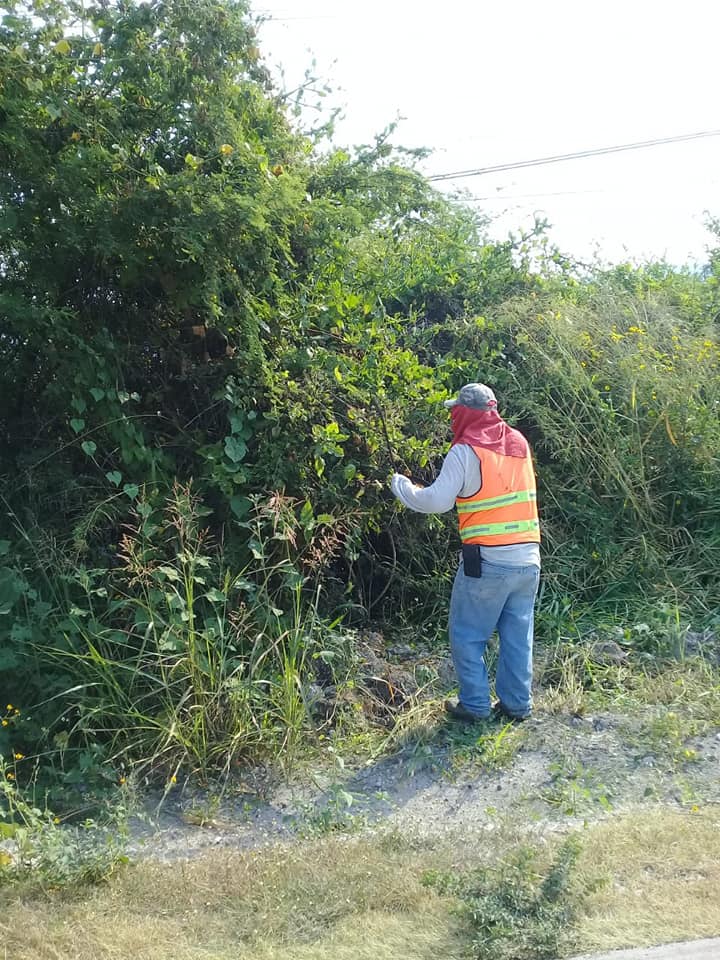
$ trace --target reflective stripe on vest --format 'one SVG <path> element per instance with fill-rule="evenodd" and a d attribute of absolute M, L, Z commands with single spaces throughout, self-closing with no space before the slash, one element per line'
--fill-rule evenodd
<path fill-rule="evenodd" d="M 506 534 L 523 533 L 531 531 L 539 531 L 539 521 L 535 520 L 528 520 L 511 523 L 498 523 L 479 525 L 463 528 L 461 531 L 461 537 L 464 542 L 479 536 L 488 537 L 493 537 L 502 536 Z"/>
<path fill-rule="evenodd" d="M 512 504 L 530 502 L 536 500 L 536 490 L 524 490 L 503 496 L 489 498 L 485 500 L 473 498 L 468 498 L 457 504 L 457 509 L 460 514 L 493 509 L 502 506 L 508 506 Z"/>
<path fill-rule="evenodd" d="M 509 545 L 518 543 L 539 542 L 540 538 L 534 472 L 530 455 L 523 459 L 510 457 L 495 453 L 481 447 L 472 447 L 480 462 L 482 484 L 479 492 L 467 498 L 457 497 L 456 502 L 461 539 L 465 543 L 474 543 L 488 545 Z"/>

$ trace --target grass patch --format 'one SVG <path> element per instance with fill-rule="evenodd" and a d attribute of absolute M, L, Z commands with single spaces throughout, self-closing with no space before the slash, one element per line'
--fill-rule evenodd
<path fill-rule="evenodd" d="M 460 955 L 459 925 L 439 895 L 421 884 L 421 868 L 447 865 L 442 851 L 411 852 L 403 841 L 328 838 L 253 853 L 220 853 L 186 864 L 138 864 L 106 886 L 81 897 L 68 895 L 7 903 L 0 925 L 1 938 L 13 960 L 57 960 L 62 957 L 84 960 L 107 960 L 127 957 L 136 960 L 237 960 L 269 960 L 273 958 L 388 957 L 401 955 L 416 958 Z"/>
<path fill-rule="evenodd" d="M 12 960 L 238 960 L 329 960 L 333 958 L 384 960 L 400 956 L 412 960 L 466 958 L 484 923 L 499 929 L 487 904 L 470 923 L 461 898 L 481 876 L 495 877 L 495 905 L 514 901 L 542 921 L 524 956 L 539 956 L 557 919 L 572 907 L 576 916 L 572 930 L 573 950 L 588 950 L 657 943 L 720 933 L 720 903 L 715 893 L 720 885 L 720 811 L 712 806 L 693 813 L 646 809 L 583 829 L 575 879 L 570 880 L 570 859 L 563 861 L 563 836 L 552 835 L 547 843 L 528 837 L 508 823 L 492 832 L 419 842 L 397 834 L 325 838 L 251 852 L 221 851 L 189 863 L 139 863 L 95 888 L 30 896 L 8 891 L 0 918 L 0 939 Z M 438 890 L 422 883 L 429 870 L 457 878 L 457 889 Z M 562 879 L 554 902 L 548 887 L 556 873 Z"/>
<path fill-rule="evenodd" d="M 720 935 L 720 901 L 717 896 L 720 882 L 720 809 L 715 805 L 694 811 L 641 810 L 621 818 L 603 821 L 586 831 L 580 868 L 591 876 L 604 873 L 609 882 L 591 895 L 578 924 L 578 937 L 584 951 L 649 945 Z"/>

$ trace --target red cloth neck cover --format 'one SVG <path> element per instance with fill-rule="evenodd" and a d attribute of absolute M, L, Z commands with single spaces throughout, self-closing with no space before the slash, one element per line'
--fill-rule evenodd
<path fill-rule="evenodd" d="M 482 447 L 500 455 L 522 458 L 526 457 L 529 451 L 527 442 L 521 433 L 508 425 L 495 410 L 481 411 L 460 405 L 451 408 L 451 423 L 454 436 L 452 445 L 463 444 Z"/>

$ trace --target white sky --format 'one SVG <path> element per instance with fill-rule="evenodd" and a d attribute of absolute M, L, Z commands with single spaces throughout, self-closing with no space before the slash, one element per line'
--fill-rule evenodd
<path fill-rule="evenodd" d="M 403 119 L 394 139 L 407 147 L 426 146 L 435 152 L 423 165 L 425 173 L 439 173 L 720 128 L 716 41 L 720 33 L 720 0 L 378 0 L 255 0 L 255 10 L 275 18 L 260 27 L 261 49 L 269 66 L 283 64 L 288 86 L 295 86 L 315 56 L 317 73 L 335 89 L 328 101 L 345 109 L 334 140 L 339 144 L 366 143 L 399 114 Z M 705 211 L 720 216 L 720 136 L 701 140 L 456 181 L 443 188 L 462 187 L 482 199 L 481 209 L 500 218 L 492 229 L 497 237 L 528 223 L 536 210 L 553 223 L 551 235 L 564 251 L 588 259 L 596 249 L 609 260 L 665 256 L 673 262 L 702 261 L 712 238 L 704 226 Z"/>

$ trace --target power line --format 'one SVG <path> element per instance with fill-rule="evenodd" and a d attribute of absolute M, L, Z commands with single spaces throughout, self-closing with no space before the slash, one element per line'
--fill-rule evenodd
<path fill-rule="evenodd" d="M 460 171 L 432 175 L 427 178 L 432 181 L 442 181 L 477 176 L 497 172 L 551 164 L 564 161 L 652 147 L 665 144 L 681 142 L 716 136 L 720 136 L 720 129 L 689 134 L 592 149 L 522 161 Z"/>
<path fill-rule="evenodd" d="M 594 194 L 615 195 L 624 195 L 629 194 L 636 196 L 640 193 L 656 192 L 664 188 L 658 184 L 648 190 L 637 186 L 627 187 L 620 186 L 595 189 L 567 190 L 548 192 L 539 192 L 515 194 L 504 194 L 499 192 L 495 195 L 489 196 L 471 196 L 463 198 L 463 202 L 505 202 L 510 200 L 573 196 Z M 702 184 L 712 186 L 719 182 L 717 178 L 709 179 L 693 180 L 694 185 Z"/>

